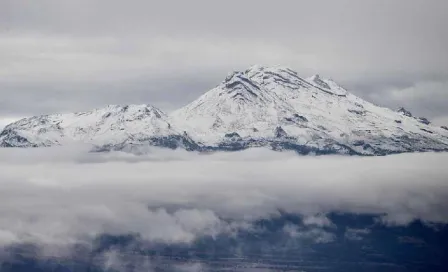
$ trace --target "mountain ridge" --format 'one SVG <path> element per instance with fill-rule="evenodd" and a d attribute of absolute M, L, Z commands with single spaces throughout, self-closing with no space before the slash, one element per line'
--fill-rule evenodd
<path fill-rule="evenodd" d="M 244 70 L 231 73 L 218 85 L 187 105 L 168 114 L 151 105 L 110 105 L 106 107 L 84 112 L 36 116 L 22 119 L 5 127 L 0 134 L 0 147 L 41 147 L 82 142 L 94 145 L 96 151 L 120 150 L 135 152 L 142 146 L 157 146 L 175 149 L 182 148 L 191 151 L 220 151 L 241 150 L 253 147 L 268 147 L 275 150 L 293 150 L 301 154 L 326 154 L 381 155 L 406 152 L 427 151 L 448 151 L 448 130 L 434 126 L 426 118 L 416 117 L 402 107 L 397 111 L 377 106 L 354 95 L 331 79 L 326 79 L 318 75 L 307 78 L 302 78 L 290 68 L 279 66 L 267 67 L 256 65 Z"/>

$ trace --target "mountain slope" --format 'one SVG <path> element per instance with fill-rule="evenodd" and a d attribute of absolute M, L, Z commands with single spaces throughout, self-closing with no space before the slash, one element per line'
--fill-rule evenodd
<path fill-rule="evenodd" d="M 159 109 L 149 105 L 128 105 L 124 106 L 110 105 L 106 107 L 85 112 L 36 116 L 20 120 L 5 127 L 2 133 L 0 133 L 0 146 L 7 147 L 40 147 L 58 145 L 64 145 L 77 142 L 88 143 L 100 146 L 104 146 L 115 147 L 136 144 L 147 143 L 153 145 L 167 145 L 170 147 L 176 147 L 181 146 L 185 136 L 178 131 L 169 123 L 167 115 Z"/>
<path fill-rule="evenodd" d="M 97 150 L 109 150 L 114 149 L 136 151 L 142 146 L 149 145 L 200 151 L 241 150 L 251 147 L 264 146 L 277 150 L 291 149 L 303 154 L 313 153 L 320 154 L 337 153 L 363 155 L 380 155 L 403 152 L 426 151 L 448 151 L 448 129 L 434 126 L 425 118 L 416 118 L 404 108 L 395 111 L 372 104 L 352 94 L 332 80 L 323 78 L 318 75 L 305 79 L 289 68 L 253 66 L 243 72 L 233 72 L 220 84 L 191 103 L 169 115 L 150 105 L 111 106 L 86 112 L 49 115 L 26 118 L 7 126 L 0 134 L 0 147 L 35 147 L 70 144 L 76 142 L 81 142 L 95 145 Z"/>
<path fill-rule="evenodd" d="M 238 149 L 238 141 L 244 149 L 248 142 L 257 145 L 261 142 L 275 147 L 279 145 L 305 152 L 312 151 L 327 153 L 376 154 L 384 154 L 404 152 L 434 150 L 440 151 L 448 149 L 448 135 L 445 130 L 392 110 L 374 105 L 348 92 L 332 80 L 324 79 L 317 75 L 307 79 L 303 79 L 290 69 L 282 67 L 268 67 L 254 66 L 243 72 L 234 73 L 218 86 L 195 101 L 171 114 L 172 121 L 188 130 L 193 139 L 215 147 L 230 140 L 226 135 L 238 135 L 239 138 L 231 137 L 232 145 Z M 235 97 L 244 97 L 243 100 L 234 101 Z"/>
<path fill-rule="evenodd" d="M 185 107 L 171 114 L 171 118 L 175 124 L 194 135 L 196 139 L 205 144 L 212 145 L 220 141 L 220 137 L 228 133 L 238 132 L 241 136 L 262 137 L 266 136 L 267 131 L 276 126 L 281 119 L 293 115 L 294 110 L 286 101 L 282 101 L 276 94 L 265 89 L 248 79 L 246 75 L 240 72 L 236 72 L 228 76 L 224 82 Z"/>

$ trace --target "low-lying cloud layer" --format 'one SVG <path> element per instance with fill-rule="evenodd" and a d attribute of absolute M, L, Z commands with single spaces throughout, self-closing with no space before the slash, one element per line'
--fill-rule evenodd
<path fill-rule="evenodd" d="M 137 156 L 121 153 L 87 153 L 82 148 L 77 151 L 65 148 L 43 149 L 0 149 L 0 245 L 4 246 L 16 243 L 35 243 L 61 245 L 90 240 L 101 233 L 122 234 L 134 233 L 149 241 L 169 243 L 188 243 L 203 235 L 213 236 L 222 233 L 231 234 L 239 228 L 250 229 L 252 220 L 275 216 L 280 210 L 305 215 L 304 225 L 315 226 L 314 230 L 303 232 L 292 227 L 284 230 L 294 236 L 316 237 L 316 242 L 331 240 L 333 236 L 322 229 L 335 227 L 325 214 L 331 212 L 374 213 L 379 215 L 379 224 L 406 224 L 416 219 L 431 222 L 448 223 L 448 182 L 447 154 L 439 153 L 409 154 L 370 158 L 330 156 L 322 157 L 301 157 L 291 153 L 278 153 L 262 149 L 256 149 L 242 152 L 202 155 L 180 151 L 153 150 L 149 155 Z M 355 230 L 348 234 L 350 238 L 359 239 L 368 232 Z"/>

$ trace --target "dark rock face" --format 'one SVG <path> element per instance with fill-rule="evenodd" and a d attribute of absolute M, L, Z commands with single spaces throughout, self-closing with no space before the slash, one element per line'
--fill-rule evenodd
<path fill-rule="evenodd" d="M 279 128 L 278 126 L 275 130 L 275 136 L 276 138 L 280 138 L 287 137 L 287 133 L 283 130 L 283 128 L 279 126 Z"/>
<path fill-rule="evenodd" d="M 285 121 L 289 123 L 299 124 L 304 122 L 308 122 L 308 120 L 307 118 L 303 116 L 298 114 L 294 114 L 293 116 L 285 118 Z"/>
<path fill-rule="evenodd" d="M 365 111 L 364 110 L 360 110 L 351 109 L 347 110 L 352 113 L 354 113 L 361 116 L 365 115 Z"/>
<path fill-rule="evenodd" d="M 414 118 L 420 122 L 421 123 L 427 125 L 431 124 L 431 123 L 427 118 L 423 117 L 414 117 L 411 112 L 402 107 L 400 108 L 396 111 L 404 115 L 405 116 L 409 117 Z"/>
<path fill-rule="evenodd" d="M 26 138 L 17 134 L 14 130 L 6 129 L 0 133 L 0 137 L 7 137 L 7 140 L 5 141 L 0 142 L 0 147 L 36 147 L 33 143 L 29 142 L 30 141 Z"/>
<path fill-rule="evenodd" d="M 433 134 L 433 132 L 429 130 L 425 129 L 422 128 L 421 130 L 431 134 Z"/>
<path fill-rule="evenodd" d="M 423 124 L 428 125 L 432 123 L 426 118 L 424 117 L 420 117 L 416 119 L 418 120 L 418 121 Z"/>
<path fill-rule="evenodd" d="M 412 113 L 404 108 L 402 107 L 400 108 L 399 108 L 397 112 L 398 112 L 408 117 L 413 117 Z"/>
<path fill-rule="evenodd" d="M 232 133 L 225 134 L 225 138 L 230 139 L 241 139 L 241 137 L 238 133 L 234 132 Z"/>

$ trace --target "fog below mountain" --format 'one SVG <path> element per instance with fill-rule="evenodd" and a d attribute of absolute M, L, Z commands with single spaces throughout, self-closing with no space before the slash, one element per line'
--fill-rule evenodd
<path fill-rule="evenodd" d="M 371 213 L 378 215 L 378 224 L 405 225 L 417 219 L 430 223 L 448 223 L 447 199 L 448 153 L 428 153 L 393 155 L 384 157 L 314 156 L 301 157 L 293 153 L 256 149 L 240 152 L 205 155 L 180 151 L 153 149 L 146 155 L 139 156 L 123 153 L 87 153 L 84 147 L 72 148 L 58 148 L 35 149 L 0 149 L 0 215 L 0 245 L 5 246 L 18 243 L 38 243 L 49 247 L 67 245 L 82 241 L 87 242 L 102 233 L 120 234 L 137 233 L 146 240 L 168 243 L 189 243 L 204 235 L 216 235 L 223 232 L 229 233 L 240 228 L 249 228 L 254 220 L 276 216 L 280 211 L 298 214 L 324 225 L 331 224 L 325 214 L 332 212 Z"/>

